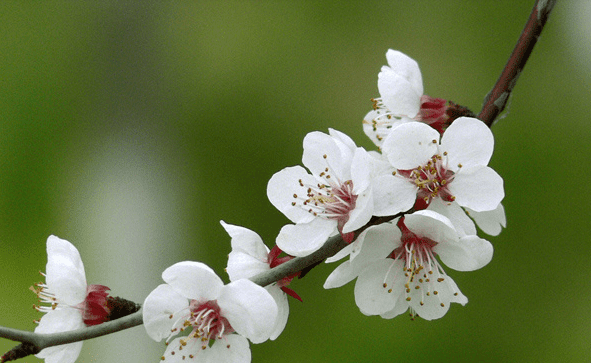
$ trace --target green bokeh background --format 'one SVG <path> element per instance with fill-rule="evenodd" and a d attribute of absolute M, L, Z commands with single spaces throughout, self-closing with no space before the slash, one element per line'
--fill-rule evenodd
<path fill-rule="evenodd" d="M 37 300 L 27 287 L 41 280 L 46 261 L 45 240 L 52 233 L 73 242 L 80 249 L 89 282 L 108 285 L 114 294 L 140 302 L 161 282 L 161 271 L 179 260 L 203 260 L 227 280 L 224 268 L 231 245 L 218 220 L 252 228 L 270 245 L 286 219 L 266 199 L 266 182 L 276 170 L 300 163 L 303 137 L 311 131 L 335 128 L 350 135 L 360 146 L 373 147 L 362 131 L 361 121 L 377 94 L 377 76 L 388 48 L 401 50 L 420 63 L 426 94 L 453 100 L 476 111 L 497 78 L 529 14 L 533 1 L 424 1 L 348 2 L 334 1 L 54 2 L 25 1 L 0 3 L 0 270 L 0 325 L 30 330 L 41 315 L 30 308 Z M 453 306 L 444 318 L 432 322 L 400 316 L 392 320 L 363 316 L 354 304 L 353 284 L 334 290 L 324 291 L 321 284 L 336 265 L 323 265 L 292 285 L 305 302 L 291 301 L 291 315 L 285 331 L 276 341 L 252 346 L 253 362 L 516 362 L 582 362 L 591 360 L 591 247 L 589 235 L 591 195 L 588 191 L 591 123 L 591 37 L 589 1 L 559 1 L 514 91 L 508 115 L 493 127 L 496 145 L 491 165 L 505 178 L 507 229 L 489 240 L 495 245 L 494 261 L 479 271 L 464 273 L 447 269 L 470 301 L 465 307 Z M 85 343 L 78 362 L 157 362 L 165 346 L 148 339 L 142 326 Z M 10 349 L 14 343 L 0 339 L 0 352 Z M 41 361 L 30 356 L 21 362 Z"/>

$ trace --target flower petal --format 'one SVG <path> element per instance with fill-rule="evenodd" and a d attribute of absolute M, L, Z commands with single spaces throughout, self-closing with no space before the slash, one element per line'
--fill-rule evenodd
<path fill-rule="evenodd" d="M 200 262 L 184 261 L 175 264 L 166 269 L 162 274 L 163 280 L 176 290 L 176 292 L 188 299 L 196 299 L 215 300 L 219 294 L 224 285 L 222 281 L 210 267 Z"/>
<path fill-rule="evenodd" d="M 493 254 L 493 247 L 490 242 L 477 236 L 465 236 L 455 243 L 441 243 L 432 248 L 440 257 L 443 263 L 452 268 L 459 271 L 472 271 L 481 268 L 486 265 L 491 261 Z"/>
<path fill-rule="evenodd" d="M 270 267 L 266 259 L 265 260 L 261 260 L 241 251 L 233 251 L 229 254 L 226 271 L 229 276 L 231 282 L 243 278 L 249 278 L 263 272 L 268 271 Z"/>
<path fill-rule="evenodd" d="M 276 244 L 281 250 L 290 255 L 300 257 L 306 256 L 319 249 L 325 243 L 329 236 L 335 232 L 337 225 L 337 221 L 331 219 L 316 218 L 312 222 L 293 225 L 291 224 L 285 225 L 281 230 L 276 240 Z"/>
<path fill-rule="evenodd" d="M 383 66 L 378 76 L 378 88 L 382 101 L 388 110 L 397 115 L 405 115 L 412 118 L 417 114 L 420 108 L 420 100 L 423 91 L 422 78 L 418 65 L 415 61 L 402 53 L 394 50 L 389 50 L 386 55 L 388 60 L 389 66 Z"/>
<path fill-rule="evenodd" d="M 403 269 L 403 263 L 401 260 L 383 259 L 375 262 L 362 271 L 357 279 L 354 290 L 356 303 L 362 313 L 368 315 L 376 315 L 383 314 L 393 309 L 397 298 L 397 292 L 404 290 L 404 281 L 400 276 Z M 391 289 L 394 293 L 387 292 Z"/>
<path fill-rule="evenodd" d="M 423 85 L 421 72 L 417 62 L 413 59 L 400 51 L 389 49 L 386 54 L 387 61 L 390 68 L 395 72 L 404 78 L 409 81 L 414 91 L 422 96 L 423 92 Z"/>
<path fill-rule="evenodd" d="M 403 124 L 394 129 L 384 142 L 382 147 L 383 153 L 394 167 L 398 169 L 405 170 L 413 169 L 421 165 L 425 165 L 438 150 L 439 133 L 434 129 L 427 125 L 419 122 L 412 122 Z"/>
<path fill-rule="evenodd" d="M 478 119 L 469 117 L 460 117 L 454 121 L 446 130 L 441 139 L 440 153 L 447 152 L 447 157 L 448 163 L 452 171 L 456 171 L 458 163 L 466 167 L 480 165 L 488 165 L 494 149 L 494 138 L 492 133 L 488 126 Z"/>
<path fill-rule="evenodd" d="M 221 310 L 222 315 L 227 318 L 229 322 L 236 332 L 246 337 L 254 343 L 260 343 L 268 339 L 273 331 L 278 311 L 277 304 L 271 295 L 262 287 L 246 279 L 241 279 L 224 286 L 217 300 Z"/>
<path fill-rule="evenodd" d="M 173 326 L 179 317 L 175 317 L 175 314 L 189 307 L 189 300 L 180 294 L 168 284 L 161 284 L 148 295 L 144 302 L 142 311 L 144 326 L 148 335 L 157 342 L 170 336 Z"/>
<path fill-rule="evenodd" d="M 393 175 L 383 175 L 375 178 L 372 186 L 374 205 L 374 210 L 373 214 L 377 216 L 388 216 L 397 214 L 397 213 L 409 210 L 415 203 L 417 195 L 418 187 L 404 178 Z"/>
<path fill-rule="evenodd" d="M 232 249 L 234 251 L 241 251 L 261 260 L 266 260 L 269 252 L 268 248 L 264 243 L 260 236 L 255 232 L 249 229 L 240 226 L 228 224 L 222 220 L 220 222 L 223 227 L 230 236 Z"/>
<path fill-rule="evenodd" d="M 269 181 L 267 187 L 267 195 L 270 202 L 289 219 L 295 223 L 305 223 L 315 219 L 312 214 L 298 206 L 293 206 L 294 196 L 306 197 L 306 187 L 300 185 L 300 179 L 304 185 L 317 185 L 317 180 L 312 176 L 301 166 L 286 167 L 273 175 Z"/>
<path fill-rule="evenodd" d="M 322 173 L 326 173 L 339 180 L 350 180 L 350 167 L 353 156 L 353 151 L 345 144 L 339 140 L 331 136 L 324 133 L 315 131 L 307 134 L 304 139 L 303 146 L 304 147 L 302 161 L 303 165 L 307 167 L 313 175 L 317 177 Z"/>
<path fill-rule="evenodd" d="M 50 311 L 42 317 L 34 333 L 47 334 L 68 331 L 84 328 L 85 324 L 83 322 L 82 315 L 78 309 L 68 307 Z M 68 344 L 46 348 L 39 352 L 36 357 L 45 359 L 46 363 L 74 363 L 80 354 L 83 342 L 77 342 Z"/>
<path fill-rule="evenodd" d="M 474 223 L 457 203 L 458 202 L 444 202 L 439 198 L 434 198 L 429 205 L 428 209 L 438 213 L 448 218 L 451 222 L 458 233 L 459 236 L 470 235 L 476 235 L 477 232 Z"/>
<path fill-rule="evenodd" d="M 499 204 L 497 208 L 491 211 L 478 212 L 474 211 L 469 208 L 466 208 L 467 212 L 474 220 L 478 226 L 483 232 L 493 236 L 497 236 L 501 232 L 502 228 L 506 227 L 506 217 L 503 205 Z"/>
<path fill-rule="evenodd" d="M 206 350 L 207 354 L 204 360 L 205 363 L 251 363 L 251 353 L 248 341 L 246 338 L 238 334 L 225 335 L 224 340 L 217 340 L 213 346 Z"/>
<path fill-rule="evenodd" d="M 455 197 L 455 201 L 461 206 L 466 207 L 478 212 L 488 211 L 496 209 L 504 197 L 503 180 L 494 170 L 486 166 L 475 166 L 461 169 L 455 176 L 454 180 L 449 185 L 449 190 Z"/>
<path fill-rule="evenodd" d="M 405 216 L 404 223 L 410 231 L 421 237 L 426 237 L 440 244 L 443 243 L 455 243 L 459 239 L 456 231 L 450 220 L 441 214 L 428 210 L 421 210 Z"/>
<path fill-rule="evenodd" d="M 283 331 L 286 325 L 288 319 L 289 313 L 289 307 L 287 295 L 276 285 L 270 285 L 265 287 L 265 288 L 273 298 L 277 305 L 278 311 L 276 320 L 270 336 L 270 340 L 275 340 Z"/>
<path fill-rule="evenodd" d="M 47 239 L 47 246 L 48 262 L 46 266 L 46 284 L 59 301 L 68 305 L 76 305 L 85 300 L 87 285 L 85 275 L 84 267 L 78 251 L 70 242 L 52 235 Z"/>

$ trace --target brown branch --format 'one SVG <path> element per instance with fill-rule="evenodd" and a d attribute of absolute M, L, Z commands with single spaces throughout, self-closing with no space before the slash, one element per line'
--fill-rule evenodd
<path fill-rule="evenodd" d="M 498 116 L 504 110 L 511 92 L 533 49 L 539 37 L 551 11 L 557 0 L 537 0 L 519 39 L 500 76 L 493 88 L 485 97 L 483 107 L 478 117 L 490 127 Z"/>

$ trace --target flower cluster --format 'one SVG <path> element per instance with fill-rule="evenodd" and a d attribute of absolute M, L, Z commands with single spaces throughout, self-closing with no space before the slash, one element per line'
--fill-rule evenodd
<path fill-rule="evenodd" d="M 301 301 L 300 296 L 288 286 L 295 277 L 302 277 L 307 270 L 292 273 L 267 286 L 258 286 L 251 279 L 297 257 L 307 256 L 319 250 L 330 237 L 340 236 L 347 246 L 326 261 L 333 262 L 345 259 L 327 278 L 324 288 L 336 288 L 355 280 L 355 302 L 363 314 L 392 318 L 405 312 L 430 320 L 444 317 L 452 303 L 466 304 L 468 300 L 444 269 L 444 265 L 459 272 L 480 269 L 492 260 L 493 250 L 491 243 L 477 236 L 477 225 L 485 234 L 498 235 L 505 224 L 503 179 L 488 165 L 493 152 L 494 138 L 488 127 L 465 108 L 452 102 L 424 95 L 422 77 L 417 62 L 400 52 L 389 50 L 386 54 L 388 65 L 383 67 L 378 77 L 379 98 L 374 99 L 374 109 L 367 114 L 363 122 L 364 131 L 375 144 L 377 152 L 359 147 L 350 137 L 334 129 L 324 132 L 311 132 L 304 138 L 302 166 L 287 167 L 274 174 L 268 182 L 267 193 L 270 202 L 292 222 L 280 229 L 274 248 L 269 249 L 258 234 L 246 228 L 221 222 L 232 241 L 226 271 L 231 281 L 227 284 L 208 266 L 200 262 L 186 261 L 173 264 L 162 273 L 163 283 L 150 293 L 143 305 L 143 321 L 148 335 L 156 341 L 166 340 L 167 347 L 161 359 L 167 362 L 251 362 L 249 342 L 258 343 L 276 339 L 286 327 L 289 313 L 288 296 Z M 76 249 L 68 242 L 52 236 L 48 241 L 47 283 L 35 290 L 42 301 L 52 305 L 38 309 L 47 312 L 36 331 L 42 332 L 63 331 L 104 322 L 109 313 L 104 285 L 86 285 L 83 266 Z M 50 362 L 74 362 L 82 343 L 42 350 L 39 356 Z"/>

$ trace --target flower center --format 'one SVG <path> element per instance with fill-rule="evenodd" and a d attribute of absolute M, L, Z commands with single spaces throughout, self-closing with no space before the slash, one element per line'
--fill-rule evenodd
<path fill-rule="evenodd" d="M 341 181 L 336 178 L 331 178 L 330 170 L 327 166 L 324 171 L 319 174 L 320 178 L 324 179 L 326 183 L 319 183 L 312 185 L 304 183 L 302 179 L 298 180 L 300 187 L 306 188 L 306 193 L 305 197 L 297 194 L 293 194 L 294 200 L 291 206 L 299 206 L 315 216 L 336 220 L 338 229 L 345 241 L 349 243 L 353 240 L 354 236 L 353 232 L 343 235 L 341 230 L 349 219 L 349 212 L 355 209 L 357 196 L 353 191 L 353 184 L 352 180 Z M 328 159 L 325 154 L 323 159 Z"/>
<path fill-rule="evenodd" d="M 398 173 L 406 178 L 418 187 L 417 197 L 417 201 L 415 205 L 415 210 L 425 209 L 428 206 L 432 199 L 438 197 L 447 202 L 453 202 L 455 198 L 448 189 L 449 183 L 453 181 L 455 174 L 447 168 L 447 152 L 443 152 L 443 156 L 438 154 L 434 155 L 426 164 L 415 169 L 407 170 L 398 170 Z"/>
<path fill-rule="evenodd" d="M 417 315 L 413 308 L 417 299 L 420 306 L 424 306 L 426 298 L 431 297 L 437 297 L 439 294 L 437 283 L 443 283 L 448 277 L 436 258 L 436 253 L 432 250 L 438 243 L 428 238 L 419 236 L 410 231 L 404 224 L 404 217 L 399 220 L 397 224 L 402 233 L 401 241 L 402 245 L 394 250 L 389 257 L 396 261 L 402 261 L 402 271 L 394 271 L 395 274 L 402 273 L 404 282 L 403 286 L 406 299 L 410 307 L 410 314 L 413 319 Z M 387 289 L 390 294 L 394 290 L 384 282 L 383 287 Z M 440 300 L 438 303 L 442 308 L 446 305 Z M 453 291 L 455 296 L 459 295 L 457 291 Z"/>
<path fill-rule="evenodd" d="M 88 326 L 97 325 L 109 320 L 109 315 L 111 311 L 107 303 L 108 299 L 108 287 L 101 285 L 87 285 L 86 294 L 85 300 L 75 305 L 69 305 L 62 302 L 55 295 L 45 283 L 36 283 L 35 286 L 30 288 L 38 297 L 40 303 L 49 304 L 49 306 L 34 305 L 35 309 L 40 312 L 45 313 L 64 307 L 77 309 L 81 312 L 83 321 Z"/>
<path fill-rule="evenodd" d="M 189 335 L 179 340 L 179 344 L 178 349 L 179 353 L 189 344 L 200 344 L 203 351 L 210 346 L 211 340 L 223 339 L 224 335 L 233 333 L 234 331 L 227 319 L 222 316 L 219 306 L 215 300 L 203 302 L 192 299 L 188 307 L 168 317 L 172 320 L 176 315 L 180 315 L 173 325 L 172 333 L 181 332 L 191 328 Z M 170 354 L 174 355 L 176 349 L 173 349 Z M 193 358 L 193 355 L 189 355 L 188 358 Z M 173 336 L 174 334 L 170 336 L 169 341 Z"/>

